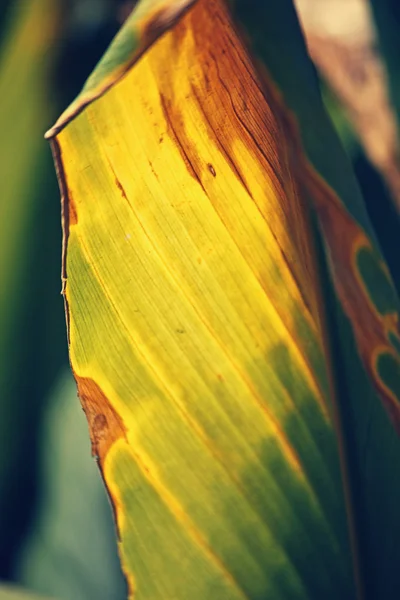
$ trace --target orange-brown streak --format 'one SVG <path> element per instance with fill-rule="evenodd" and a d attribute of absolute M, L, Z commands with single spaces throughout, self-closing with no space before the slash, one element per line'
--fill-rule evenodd
<path fill-rule="evenodd" d="M 94 456 L 98 457 L 102 465 L 109 449 L 119 438 L 126 438 L 127 430 L 121 417 L 115 409 L 100 387 L 93 379 L 86 377 L 81 377 L 74 373 L 78 389 L 78 394 L 88 421 L 92 445 L 92 452 Z"/>

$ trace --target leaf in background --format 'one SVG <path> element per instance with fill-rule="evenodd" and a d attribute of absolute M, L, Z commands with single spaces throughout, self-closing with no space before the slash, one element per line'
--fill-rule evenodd
<path fill-rule="evenodd" d="M 400 122 L 400 76 L 398 66 L 398 59 L 400 51 L 400 38 L 399 34 L 400 22 L 400 6 L 397 0 L 370 0 L 371 5 L 379 38 L 379 42 L 387 68 L 392 101 L 397 114 L 398 126 Z"/>
<path fill-rule="evenodd" d="M 47 0 L 37 0 L 30 3 L 17 3 L 6 39 L 3 41 L 0 68 L 0 90 L 2 101 L 0 114 L 2 135 L 1 139 L 3 143 L 0 149 L 2 191 L 0 209 L 4 232 L 1 237 L 0 268 L 2 276 L 8 285 L 4 286 L 0 306 L 4 327 L 13 328 L 6 310 L 15 311 L 14 302 L 10 302 L 9 295 L 13 294 L 13 301 L 19 301 L 15 291 L 21 268 L 15 257 L 19 257 L 22 253 L 19 246 L 27 232 L 32 209 L 27 200 L 31 195 L 31 187 L 36 184 L 35 177 L 36 171 L 40 163 L 42 143 L 34 134 L 44 122 L 49 111 L 49 103 L 45 97 L 46 88 L 43 84 L 43 79 L 48 76 L 49 64 L 44 58 L 53 34 L 55 11 L 50 8 L 52 3 Z M 30 90 L 30 102 L 26 104 L 26 93 Z M 20 119 L 12 118 L 17 113 Z"/>
<path fill-rule="evenodd" d="M 11 578 L 14 554 L 23 535 L 34 503 L 34 471 L 37 424 L 41 417 L 42 400 L 63 358 L 63 319 L 57 281 L 58 258 L 54 249 L 59 243 L 58 217 L 54 200 L 57 193 L 50 152 L 41 138 L 45 123 L 54 110 L 49 98 L 50 72 L 56 56 L 48 48 L 55 47 L 59 10 L 58 3 L 52 0 L 14 1 L 1 22 L 3 28 L 0 55 L 0 263 L 1 282 L 0 303 L 0 550 L 0 577 Z"/>
<path fill-rule="evenodd" d="M 345 480 L 370 493 L 370 482 L 384 481 L 389 470 L 367 472 L 359 454 L 370 459 L 363 426 L 375 415 L 379 434 L 369 439 L 383 441 L 381 457 L 399 455 L 394 430 L 382 407 L 381 399 L 397 423 L 399 412 L 393 396 L 397 384 L 375 369 L 374 357 L 392 360 L 395 345 L 393 312 L 395 301 L 386 271 L 382 265 L 355 181 L 324 111 L 291 3 L 231 2 L 229 7 L 261 67 L 256 73 L 223 2 L 201 0 L 173 27 L 174 20 L 186 5 L 181 2 L 140 2 L 78 98 L 50 131 L 63 195 L 64 227 L 64 277 L 71 361 L 91 430 L 92 444 L 115 507 L 120 535 L 122 563 L 133 598 L 352 598 L 355 594 L 339 460 L 341 454 Z M 393 507 L 370 524 L 377 502 L 348 495 L 350 518 L 357 514 L 354 534 L 376 536 L 381 523 L 386 533 Z M 326 254 L 338 301 L 327 280 L 328 294 L 321 295 L 321 282 L 314 255 L 314 228 L 308 217 L 309 199 L 324 238 Z M 333 303 L 333 341 L 340 348 L 332 366 L 326 349 L 322 300 Z M 168 26 L 172 28 L 134 65 L 149 43 Z M 366 402 L 367 413 L 354 423 L 360 398 Z M 328 380 L 337 375 L 338 398 L 332 397 Z M 260 58 L 270 69 L 283 97 L 260 65 Z M 333 424 L 337 425 L 343 446 L 339 450 Z M 307 153 L 319 177 L 304 156 L 298 132 Z M 350 448 L 355 457 L 344 466 Z M 377 567 L 377 582 L 386 568 Z M 106 96 L 86 106 L 108 89 Z"/>
<path fill-rule="evenodd" d="M 305 33 L 309 53 L 325 83 L 322 91 L 325 104 L 346 149 L 350 153 L 363 193 L 366 208 L 381 246 L 388 267 L 399 292 L 400 288 L 400 265 L 397 259 L 400 233 L 400 166 L 399 139 L 396 123 L 396 114 L 390 102 L 387 73 L 377 43 L 377 37 L 368 0 L 326 0 L 323 4 L 317 0 L 296 0 L 295 4 Z M 356 143 L 357 137 L 370 163 L 369 167 L 360 147 Z M 331 86 L 335 96 L 326 89 Z M 375 166 L 377 173 L 372 172 Z"/>
<path fill-rule="evenodd" d="M 16 587 L 6 586 L 0 584 L 0 600 L 55 600 L 48 597 L 38 596 L 33 594 L 29 592 Z"/>
<path fill-rule="evenodd" d="M 387 75 L 376 41 L 376 34 L 368 0 L 326 0 L 323 4 L 317 0 L 294 0 L 307 42 L 308 51 L 321 75 L 333 89 L 340 100 L 371 162 L 383 177 L 390 191 L 393 204 L 400 210 L 400 171 L 399 148 L 395 113 L 390 103 Z"/>
<path fill-rule="evenodd" d="M 76 395 L 76 387 L 70 374 L 63 374 L 53 392 L 44 426 L 41 432 L 41 463 L 40 476 L 42 501 L 38 518 L 19 560 L 18 579 L 30 589 L 53 596 L 59 600 L 116 600 L 126 597 L 124 582 L 118 563 L 115 530 L 103 485 L 94 461 L 90 454 L 90 443 L 85 419 Z"/>

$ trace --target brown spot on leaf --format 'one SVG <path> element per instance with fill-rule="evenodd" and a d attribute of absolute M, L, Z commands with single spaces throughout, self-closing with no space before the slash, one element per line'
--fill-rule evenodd
<path fill-rule="evenodd" d="M 124 199 L 127 199 L 126 193 L 123 186 L 122 185 L 118 178 L 115 175 L 115 183 L 119 190 L 120 190 L 121 194 Z"/>
<path fill-rule="evenodd" d="M 92 445 L 92 454 L 99 457 L 101 465 L 109 449 L 118 439 L 126 437 L 126 428 L 120 416 L 116 411 L 102 390 L 96 382 L 90 378 L 76 377 L 78 389 L 78 394 L 88 421 L 89 428 Z"/>
<path fill-rule="evenodd" d="M 70 191 L 69 190 L 68 197 L 68 202 L 69 222 L 69 226 L 77 224 L 78 220 L 76 206 Z"/>
<path fill-rule="evenodd" d="M 212 164 L 210 163 L 208 163 L 208 169 L 210 173 L 211 173 L 213 177 L 216 177 L 216 172 Z"/>
<path fill-rule="evenodd" d="M 101 436 L 107 431 L 108 425 L 107 419 L 104 414 L 97 414 L 94 419 L 93 426 L 93 430 L 96 435 Z"/>

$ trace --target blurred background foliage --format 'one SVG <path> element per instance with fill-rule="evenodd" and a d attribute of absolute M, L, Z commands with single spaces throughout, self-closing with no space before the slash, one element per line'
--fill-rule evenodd
<path fill-rule="evenodd" d="M 59 193 L 50 151 L 42 135 L 77 93 L 134 3 L 121 0 L 0 0 L 0 413 L 0 580 L 16 583 L 43 595 L 64 600 L 118 600 L 126 597 L 125 584 L 119 566 L 111 510 L 90 447 L 86 423 L 69 369 L 60 279 L 61 241 Z M 396 123 L 400 110 L 398 52 L 400 17 L 398 0 L 379 0 L 371 2 L 378 29 L 373 29 L 370 8 L 364 0 L 350 0 L 364 6 L 352 21 L 355 31 L 348 33 L 348 0 L 331 0 L 323 3 L 330 24 L 335 20 L 336 28 L 315 25 L 316 5 L 320 0 L 297 0 L 310 52 L 319 71 L 324 101 L 352 162 L 394 279 L 400 289 L 400 262 L 398 256 L 399 199 L 396 180 L 400 172 Z M 379 94 L 371 113 L 359 90 L 369 82 L 371 55 L 383 74 L 378 82 Z M 346 46 L 342 63 L 330 59 L 328 68 L 320 59 L 328 45 L 333 57 L 339 57 Z M 9 590 L 0 592 L 0 598 L 24 598 Z M 357 47 L 359 31 L 367 26 L 368 34 Z M 351 87 L 342 90 L 348 74 Z M 349 60 L 351 50 L 358 59 Z"/>

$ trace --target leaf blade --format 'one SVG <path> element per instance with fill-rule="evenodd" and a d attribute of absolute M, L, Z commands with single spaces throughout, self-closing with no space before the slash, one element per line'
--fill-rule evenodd
<path fill-rule="evenodd" d="M 321 593 L 352 596 L 346 532 L 339 533 L 337 542 L 322 548 L 321 558 L 310 545 L 311 567 L 300 559 L 300 547 L 284 538 L 284 494 L 279 496 L 279 473 L 284 471 L 288 497 L 301 498 L 294 504 L 307 506 L 302 516 L 292 514 L 291 531 L 298 531 L 303 544 L 302 520 L 308 523 L 319 541 L 327 531 L 317 505 L 307 495 L 309 485 L 324 496 L 324 509 L 328 511 L 328 537 L 345 522 L 343 498 L 335 499 L 340 483 L 337 450 L 330 421 L 326 365 L 316 297 L 306 286 L 316 282 L 304 213 L 296 190 L 286 188 L 281 196 L 276 172 L 285 172 L 287 156 L 283 151 L 274 169 L 248 140 L 225 140 L 223 127 L 218 135 L 231 145 L 227 153 L 207 135 L 207 123 L 200 119 L 196 94 L 186 98 L 182 81 L 187 65 L 177 68 L 182 95 L 178 104 L 168 77 L 161 67 L 161 56 L 173 56 L 174 43 L 181 51 L 202 46 L 194 44 L 196 23 L 201 23 L 201 8 L 156 44 L 161 55 L 149 52 L 122 83 L 86 111 L 58 135 L 58 142 L 71 162 L 63 164 L 78 178 L 66 175 L 70 203 L 74 199 L 74 218 L 69 229 L 66 297 L 75 321 L 70 320 L 71 358 L 80 387 L 82 377 L 95 381 L 97 391 L 83 400 L 91 421 L 94 446 L 104 438 L 112 442 L 100 456 L 122 529 L 128 526 L 129 534 L 122 534 L 122 551 L 127 573 L 135 573 L 133 549 L 145 536 L 147 524 L 138 539 L 130 516 L 136 499 L 123 474 L 129 470 L 139 489 L 144 489 L 162 523 L 169 532 L 168 515 L 192 514 L 182 531 L 172 529 L 177 551 L 175 569 L 196 546 L 186 540 L 187 532 L 202 530 L 206 540 L 213 540 L 213 553 L 201 541 L 201 551 L 217 555 L 221 565 L 218 580 L 223 587 L 225 564 L 247 598 L 268 591 L 276 597 L 320 597 Z M 279 541 L 274 545 L 258 521 L 252 522 L 231 482 L 244 453 L 245 472 L 254 459 L 237 427 L 244 422 L 261 428 L 258 438 L 253 432 L 250 444 L 262 465 L 245 485 L 248 495 L 265 501 L 272 514 L 261 512 L 269 530 L 274 506 L 281 507 Z M 136 573 L 138 595 L 161 598 L 164 593 L 193 593 L 191 574 L 184 574 L 183 580 L 168 576 L 173 567 L 162 569 L 155 556 L 148 557 L 150 567 L 140 563 L 140 576 Z M 224 470 L 207 458 L 207 451 L 196 438 L 200 423 L 210 440 L 214 433 L 206 412 L 215 418 Z M 96 398 L 103 397 L 124 422 L 125 431 L 102 431 Z M 151 101 L 140 98 L 138 107 L 130 102 L 131 90 L 152 89 L 151 72 L 154 68 L 167 101 Z M 273 427 L 274 419 L 281 424 L 306 472 L 306 484 L 297 481 L 296 462 Z M 218 412 L 226 403 L 217 374 L 228 388 L 228 406 L 235 406 L 234 430 Z M 215 573 L 206 570 L 195 579 L 200 598 L 214 581 Z M 323 470 L 318 454 L 325 451 L 334 482 L 315 483 Z M 231 194 L 223 207 L 219 196 L 211 191 L 221 177 Z M 217 484 L 228 504 L 228 518 L 219 507 L 217 495 L 207 492 Z M 274 417 L 263 421 L 253 397 L 260 396 Z M 207 468 L 207 478 L 200 470 L 192 481 L 190 469 L 196 455 Z M 129 382 L 118 383 L 116 374 L 122 355 Z M 134 128 L 153 119 L 153 131 L 141 137 Z M 112 331 L 117 350 L 99 358 L 98 348 L 108 348 Z M 210 272 L 199 279 L 196 251 Z M 302 330 L 301 351 L 287 329 Z M 257 231 L 265 246 L 264 262 L 258 258 Z M 166 450 L 180 475 L 184 474 L 184 485 L 164 458 Z M 289 197 L 294 214 L 288 216 L 279 204 Z M 159 150 L 161 134 L 169 134 L 168 152 Z M 283 125 L 275 129 L 271 118 L 265 131 L 282 136 Z M 285 544 L 293 544 L 294 564 L 285 557 Z M 310 377 L 309 366 L 317 356 L 320 372 Z M 257 316 L 252 322 L 246 295 L 255 303 Z M 189 466 L 174 446 L 178 440 L 191 462 Z M 268 140 L 269 160 L 274 162 L 274 135 Z M 212 508 L 211 513 L 197 505 L 202 494 Z M 247 355 L 251 365 L 265 369 L 262 377 L 245 365 Z M 265 499 L 257 482 L 263 481 L 273 498 Z M 248 377 L 260 392 L 252 395 L 245 386 Z M 291 378 L 278 370 L 286 362 L 292 368 Z M 235 394 L 245 403 L 247 415 L 241 414 Z M 156 537 L 165 566 L 170 559 Z M 271 232 L 275 226 L 286 257 Z M 128 395 L 142 386 L 135 404 Z M 234 594 L 233 588 L 221 587 L 219 595 Z M 91 165 L 86 163 L 85 146 L 91 148 Z M 254 211 L 254 196 L 266 211 Z M 186 384 L 179 389 L 178 364 Z M 157 183 L 157 175 L 169 190 L 165 194 Z M 265 456 L 259 440 L 269 439 Z M 263 343 L 262 352 L 253 349 L 254 341 Z M 189 256 L 178 254 L 184 241 Z M 247 377 L 238 377 L 235 360 Z M 198 428 L 190 431 L 188 413 Z M 279 256 L 278 276 L 271 267 Z M 230 547 L 242 561 L 228 557 Z M 253 170 L 250 183 L 241 173 Z M 292 416 L 294 398 L 300 415 Z M 132 239 L 139 246 L 141 257 L 134 251 Z M 203 561 L 198 553 L 187 562 Z M 272 455 L 276 445 L 284 458 Z M 275 581 L 265 579 L 265 573 L 274 573 Z M 151 398 L 150 408 L 142 408 L 146 398 Z M 152 572 L 151 585 L 146 577 L 147 567 Z M 193 208 L 187 199 L 192 196 L 197 200 Z M 192 81 L 198 83 L 199 73 L 192 73 Z M 248 542 L 249 530 L 257 542 Z M 212 299 L 206 296 L 208 288 L 213 290 Z M 283 314 L 294 320 L 285 324 Z M 319 399 L 322 388 L 326 406 Z M 111 228 L 113 242 L 106 241 Z M 103 204 L 97 205 L 100 189 Z M 239 109 L 232 101 L 232 114 Z M 214 363 L 223 371 L 215 374 Z M 261 175 L 256 164 L 264 164 Z M 216 96 L 223 97 L 223 85 Z M 140 147 L 142 137 L 148 146 Z M 206 80 L 199 87 L 207 90 Z M 227 459 L 234 451 L 234 462 Z M 183 206 L 178 205 L 184 191 Z"/>

